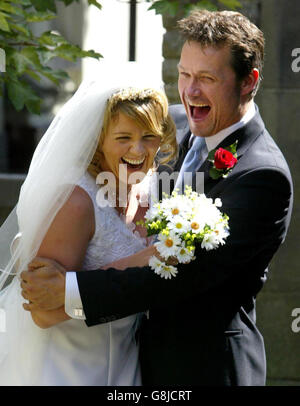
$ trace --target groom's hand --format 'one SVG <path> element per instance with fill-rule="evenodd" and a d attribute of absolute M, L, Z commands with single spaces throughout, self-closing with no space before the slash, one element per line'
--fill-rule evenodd
<path fill-rule="evenodd" d="M 65 268 L 53 260 L 36 257 L 28 266 L 28 271 L 23 271 L 20 276 L 22 280 L 21 284 L 22 290 L 22 296 L 30 302 L 23 304 L 24 309 L 29 311 L 34 310 L 53 310 L 65 305 L 65 276 L 66 272 Z"/>

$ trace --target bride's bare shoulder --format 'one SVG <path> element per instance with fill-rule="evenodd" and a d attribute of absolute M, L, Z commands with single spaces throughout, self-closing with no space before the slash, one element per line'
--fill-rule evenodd
<path fill-rule="evenodd" d="M 55 233 L 59 233 L 63 235 L 67 232 L 69 234 L 84 234 L 87 232 L 91 239 L 95 231 L 95 220 L 93 203 L 90 197 L 86 191 L 80 187 L 76 186 L 70 196 L 57 214 L 50 228 L 50 229 L 55 230 Z"/>
<path fill-rule="evenodd" d="M 75 187 L 69 198 L 56 215 L 48 230 L 42 243 L 39 249 L 38 256 L 42 256 L 47 258 L 51 258 L 62 264 L 68 269 L 80 269 L 87 247 L 88 243 L 94 235 L 95 230 L 94 211 L 93 204 L 88 194 L 81 187 Z"/>
<path fill-rule="evenodd" d="M 94 208 L 93 203 L 89 195 L 84 189 L 79 186 L 76 186 L 68 199 L 62 209 L 65 213 L 69 212 L 69 215 L 73 213 L 81 216 L 83 215 L 94 214 Z"/>

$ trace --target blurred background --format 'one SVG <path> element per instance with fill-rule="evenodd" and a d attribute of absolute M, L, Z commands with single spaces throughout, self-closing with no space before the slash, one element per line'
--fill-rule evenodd
<path fill-rule="evenodd" d="M 181 41 L 176 31 L 176 21 L 182 17 L 187 8 L 179 6 L 186 1 L 166 0 L 153 2 L 144 0 L 100 0 L 102 8 L 93 1 L 74 1 L 62 0 L 56 2 L 55 16 L 49 19 L 30 22 L 33 34 L 40 37 L 44 31 L 63 36 L 70 43 L 78 46 L 85 50 L 92 50 L 103 57 L 83 55 L 77 50 L 78 58 L 64 58 L 71 52 L 67 46 L 60 49 L 60 57 L 51 58 L 49 65 L 53 69 L 67 71 L 68 78 L 60 74 L 60 80 L 55 83 L 47 79 L 36 81 L 33 74 L 25 78 L 41 100 L 40 114 L 33 114 L 33 108 L 16 108 L 10 100 L 13 95 L 12 89 L 4 85 L 6 75 L 14 75 L 13 69 L 0 73 L 0 82 L 3 94 L 0 98 L 0 225 L 16 203 L 20 187 L 25 178 L 34 149 L 60 106 L 69 99 L 84 78 L 113 76 L 115 68 L 125 72 L 129 61 L 135 62 L 157 83 L 163 83 L 171 104 L 179 102 L 177 87 L 177 68 L 181 47 Z M 300 386 L 300 333 L 291 327 L 300 311 L 299 238 L 297 234 L 300 224 L 300 145 L 299 141 L 300 125 L 300 59 L 296 57 L 300 52 L 300 0 L 240 0 L 238 10 L 245 14 L 264 32 L 266 40 L 266 56 L 262 85 L 255 99 L 266 126 L 286 157 L 292 173 L 295 191 L 293 216 L 287 238 L 271 263 L 268 281 L 257 299 L 257 324 L 264 337 L 267 355 L 267 385 L 273 385 Z M 212 1 L 189 1 L 189 6 L 196 3 L 208 8 L 214 5 L 221 9 L 231 5 L 236 6 L 236 0 Z M 6 29 L 1 22 L 0 27 L 0 48 L 5 46 L 1 44 L 1 31 Z M 34 0 L 43 13 L 42 1 Z M 148 10 L 153 3 L 156 9 Z M 300 319 L 296 325 L 300 328 Z"/>

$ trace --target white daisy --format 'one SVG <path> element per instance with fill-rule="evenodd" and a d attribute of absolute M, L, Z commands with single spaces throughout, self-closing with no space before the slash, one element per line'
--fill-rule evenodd
<path fill-rule="evenodd" d="M 171 279 L 173 275 L 174 278 L 178 272 L 176 267 L 170 265 L 166 265 L 166 263 L 164 266 L 157 268 L 154 272 L 159 275 L 163 278 L 167 279 Z"/>
<path fill-rule="evenodd" d="M 156 247 L 161 256 L 167 259 L 171 256 L 175 255 L 179 245 L 181 244 L 181 241 L 179 237 L 174 231 L 171 231 L 167 234 L 163 234 L 161 232 L 158 236 L 159 241 L 154 244 Z"/>
<path fill-rule="evenodd" d="M 161 276 L 162 278 L 169 279 L 173 276 L 175 277 L 177 273 L 178 272 L 176 267 L 169 265 L 168 265 L 161 261 L 155 256 L 152 256 L 149 260 L 149 266 L 153 269 L 155 273 Z"/>
<path fill-rule="evenodd" d="M 202 223 L 207 225 L 212 228 L 214 228 L 216 223 L 220 221 L 222 218 L 220 211 L 212 204 L 207 204 L 207 201 L 206 203 L 196 210 L 194 218 L 198 218 L 198 222 L 200 220 Z"/>
<path fill-rule="evenodd" d="M 199 215 L 199 213 L 193 217 L 190 221 L 190 228 L 192 232 L 192 233 L 197 234 L 201 233 L 203 230 L 205 226 L 205 219 L 203 219 L 203 216 Z"/>
<path fill-rule="evenodd" d="M 148 209 L 145 215 L 145 219 L 148 221 L 150 221 L 156 218 L 160 218 L 160 210 L 159 205 L 155 205 Z"/>
<path fill-rule="evenodd" d="M 177 253 L 176 252 L 176 257 L 180 263 L 188 263 L 192 260 L 194 259 L 194 250 L 188 250 L 185 246 L 181 246 L 180 248 L 179 246 Z"/>
<path fill-rule="evenodd" d="M 156 271 L 161 268 L 161 267 L 165 265 L 165 263 L 159 260 L 156 256 L 152 256 L 149 260 L 149 266 L 155 271 Z"/>
<path fill-rule="evenodd" d="M 218 207 L 222 207 L 222 202 L 220 198 L 216 198 L 215 201 L 215 206 Z"/>
<path fill-rule="evenodd" d="M 190 208 L 190 201 L 187 205 L 188 198 L 187 200 L 186 197 L 181 195 L 177 195 L 172 197 L 168 199 L 164 199 L 161 204 L 161 207 L 167 219 L 170 221 L 172 220 L 174 216 L 178 216 L 179 215 L 183 217 L 185 217 L 187 212 Z"/>
<path fill-rule="evenodd" d="M 216 233 L 212 232 L 213 233 L 207 234 L 205 235 L 201 244 L 201 248 L 205 248 L 208 251 L 214 249 L 218 247 L 219 243 Z"/>
<path fill-rule="evenodd" d="M 224 225 L 224 222 L 219 222 L 221 223 L 217 223 L 214 229 L 214 233 L 216 234 L 216 238 L 220 244 L 221 243 L 222 245 L 225 244 L 224 238 L 225 240 L 229 235 L 229 229 L 227 225 L 227 221 Z"/>
<path fill-rule="evenodd" d="M 190 224 L 188 220 L 187 221 L 184 217 L 177 215 L 171 219 L 167 225 L 167 227 L 169 230 L 173 230 L 174 232 L 182 234 L 188 232 L 190 228 Z"/>

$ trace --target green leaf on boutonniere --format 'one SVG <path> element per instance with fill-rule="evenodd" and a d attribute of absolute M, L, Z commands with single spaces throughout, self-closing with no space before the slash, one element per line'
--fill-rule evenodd
<path fill-rule="evenodd" d="M 225 147 L 223 148 L 229 151 L 236 157 L 237 157 L 236 149 L 237 149 L 238 140 L 237 139 L 234 143 L 227 147 Z"/>
<path fill-rule="evenodd" d="M 220 170 L 214 167 L 210 168 L 209 173 L 210 177 L 215 180 L 220 178 L 221 177 L 226 178 L 231 171 L 231 169 L 223 170 L 224 169 Z"/>
<path fill-rule="evenodd" d="M 215 180 L 222 176 L 222 171 L 215 168 L 216 167 L 211 167 L 213 168 L 210 168 L 209 173 L 210 177 Z"/>
<path fill-rule="evenodd" d="M 210 162 L 214 162 L 214 157 L 216 150 L 217 149 L 214 149 L 210 151 L 208 155 L 207 160 Z"/>

